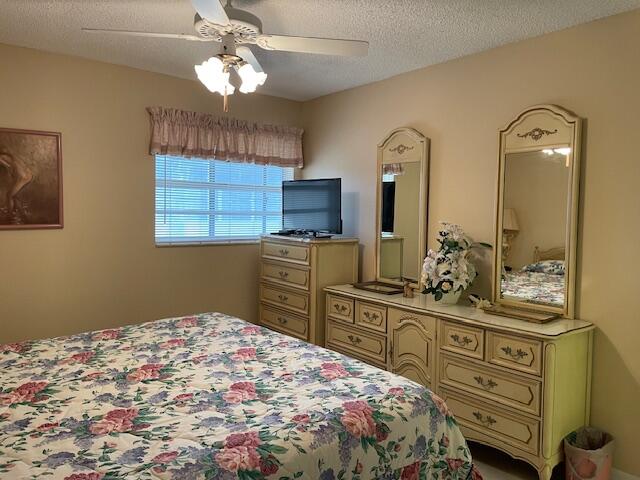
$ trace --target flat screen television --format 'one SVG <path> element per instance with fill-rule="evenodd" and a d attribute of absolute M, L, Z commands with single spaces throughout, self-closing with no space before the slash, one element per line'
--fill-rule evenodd
<path fill-rule="evenodd" d="M 341 178 L 328 179 L 284 181 L 282 185 L 283 200 L 282 205 L 283 231 L 302 233 L 342 234 L 341 207 Z"/>

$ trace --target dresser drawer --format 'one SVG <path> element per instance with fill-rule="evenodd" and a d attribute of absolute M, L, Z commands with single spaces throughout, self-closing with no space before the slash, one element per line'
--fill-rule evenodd
<path fill-rule="evenodd" d="M 540 376 L 542 372 L 542 342 L 536 340 L 494 332 L 487 332 L 487 353 L 489 362 L 498 365 L 533 374 Z"/>
<path fill-rule="evenodd" d="M 310 276 L 309 270 L 303 268 L 290 265 L 285 265 L 276 263 L 262 262 L 262 279 L 293 287 L 309 290 Z"/>
<path fill-rule="evenodd" d="M 481 329 L 461 325 L 445 321 L 442 321 L 442 329 L 441 350 L 457 353 L 465 356 L 481 360 L 484 360 L 484 331 Z"/>
<path fill-rule="evenodd" d="M 328 347 L 335 346 L 339 350 L 347 353 L 352 352 L 357 356 L 361 356 L 369 359 L 379 364 L 386 364 L 386 338 L 383 336 L 361 331 L 350 326 L 329 319 L 327 327 L 327 343 Z"/>
<path fill-rule="evenodd" d="M 467 361 L 442 355 L 440 363 L 440 383 L 462 390 L 474 396 L 480 397 L 535 415 L 539 415 L 541 407 L 541 383 L 536 380 L 499 371 L 490 367 L 479 366 Z"/>
<path fill-rule="evenodd" d="M 263 302 L 268 303 L 305 315 L 309 313 L 309 295 L 301 292 L 272 286 L 271 285 L 261 284 L 260 289 L 260 300 Z"/>
<path fill-rule="evenodd" d="M 331 294 L 327 294 L 327 308 L 326 313 L 330 316 L 350 323 L 354 323 L 354 303 L 353 299 L 338 296 Z"/>
<path fill-rule="evenodd" d="M 383 333 L 386 333 L 387 327 L 387 311 L 386 307 L 359 301 L 356 301 L 356 312 L 355 323 L 361 327 Z"/>
<path fill-rule="evenodd" d="M 299 338 L 303 340 L 307 340 L 308 332 L 308 319 L 287 313 L 274 309 L 267 305 L 261 303 L 260 310 L 260 324 L 277 331 L 283 333 Z"/>
<path fill-rule="evenodd" d="M 540 421 L 526 417 L 501 411 L 483 402 L 443 389 L 440 394 L 460 425 L 472 429 L 529 453 L 537 455 L 539 451 Z"/>
<path fill-rule="evenodd" d="M 272 259 L 307 265 L 310 263 L 310 250 L 307 246 L 292 245 L 262 241 L 262 251 L 261 253 L 263 258 Z"/>

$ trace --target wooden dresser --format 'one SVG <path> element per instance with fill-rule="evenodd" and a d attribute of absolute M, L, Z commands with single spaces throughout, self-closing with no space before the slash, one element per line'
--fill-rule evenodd
<path fill-rule="evenodd" d="M 553 467 L 562 460 L 562 438 L 571 431 L 589 422 L 593 324 L 584 321 L 560 319 L 544 325 L 529 323 L 516 319 L 489 315 L 472 307 L 458 305 L 450 306 L 438 304 L 426 295 L 418 294 L 412 299 L 367 292 L 345 285 L 326 288 L 327 296 L 326 347 L 332 349 L 409 378 L 430 388 L 443 398 L 454 414 L 466 437 L 502 450 L 533 465 L 542 480 L 550 479 Z"/>
<path fill-rule="evenodd" d="M 356 281 L 358 269 L 358 240 L 350 238 L 310 239 L 269 235 L 261 238 L 260 253 L 259 323 L 264 326 L 324 347 L 325 323 L 325 300 L 324 287 L 336 283 Z"/>

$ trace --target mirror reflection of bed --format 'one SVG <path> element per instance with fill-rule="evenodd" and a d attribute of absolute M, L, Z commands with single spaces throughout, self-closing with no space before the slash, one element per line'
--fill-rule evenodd
<path fill-rule="evenodd" d="M 559 148 L 507 154 L 505 161 L 502 268 L 501 297 L 507 299 L 514 299 L 534 304 L 563 306 L 565 298 L 565 251 L 567 224 L 567 205 L 570 176 L 565 149 Z"/>

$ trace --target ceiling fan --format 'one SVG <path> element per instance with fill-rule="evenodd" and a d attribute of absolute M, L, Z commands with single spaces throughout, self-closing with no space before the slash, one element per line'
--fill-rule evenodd
<path fill-rule="evenodd" d="M 343 56 L 365 56 L 368 52 L 368 42 L 361 41 L 290 36 L 266 34 L 262 32 L 262 23 L 259 18 L 249 12 L 231 7 L 231 0 L 224 7 L 220 0 L 191 0 L 196 13 L 194 20 L 195 34 L 182 34 L 87 28 L 82 28 L 84 32 L 173 39 L 203 42 L 222 42 L 222 52 L 195 67 L 198 78 L 209 91 L 219 93 L 225 97 L 224 110 L 228 111 L 227 96 L 234 93 L 235 87 L 230 81 L 232 72 L 236 72 L 241 81 L 239 89 L 242 93 L 256 92 L 257 87 L 265 83 L 267 76 L 248 45 L 256 45 L 265 50 L 271 50 Z"/>

